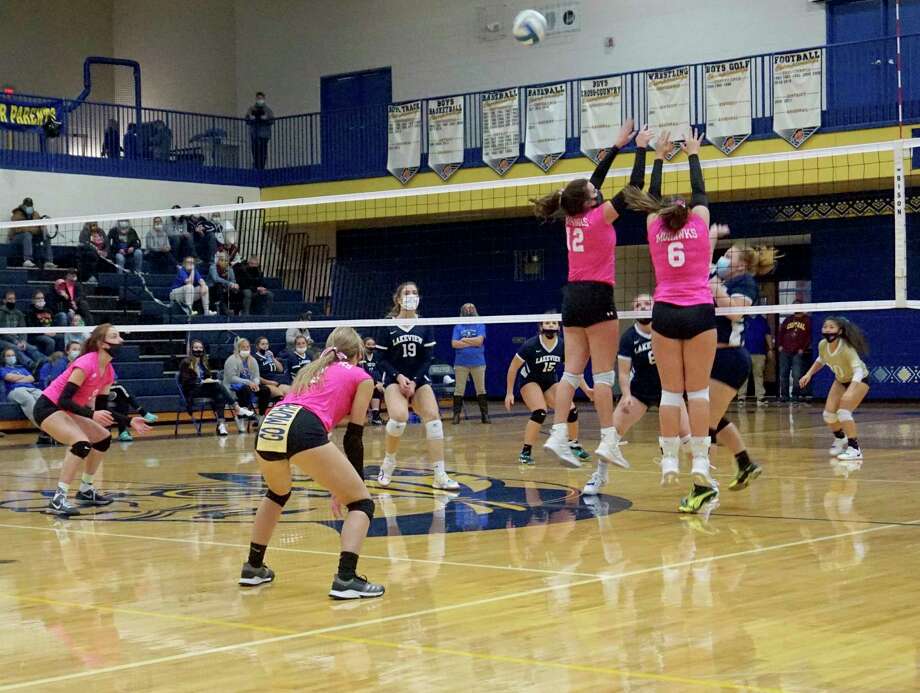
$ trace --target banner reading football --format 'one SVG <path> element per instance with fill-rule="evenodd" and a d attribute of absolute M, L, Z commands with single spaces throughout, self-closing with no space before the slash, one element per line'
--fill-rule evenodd
<path fill-rule="evenodd" d="M 387 170 L 403 184 L 409 182 L 416 174 L 420 166 L 421 150 L 421 100 L 409 103 L 388 106 L 388 153 Z"/>
<path fill-rule="evenodd" d="M 581 115 L 580 144 L 581 152 L 596 164 L 606 155 L 608 149 L 614 142 L 622 123 L 621 96 L 621 76 L 602 79 L 584 80 L 580 81 L 580 109 Z"/>
<path fill-rule="evenodd" d="M 752 126 L 751 65 L 750 58 L 704 65 L 707 112 L 706 137 L 711 143 L 728 156 L 750 136 Z"/>
<path fill-rule="evenodd" d="M 458 96 L 428 100 L 428 165 L 444 182 L 462 166 L 464 158 L 464 96 Z"/>
<path fill-rule="evenodd" d="M 690 132 L 690 72 L 688 66 L 672 69 L 647 73 L 648 122 L 652 130 L 658 132 L 668 129 L 672 142 L 685 142 Z M 681 149 L 675 146 L 669 158 L 673 158 Z"/>
<path fill-rule="evenodd" d="M 795 148 L 799 147 L 820 127 L 821 121 L 822 83 L 822 59 L 821 50 L 806 51 L 776 55 L 773 58 L 773 130 Z"/>
<path fill-rule="evenodd" d="M 482 153 L 483 161 L 499 175 L 504 175 L 516 161 L 520 153 L 520 128 L 519 95 L 517 88 L 499 91 L 484 93 L 481 100 Z"/>
<path fill-rule="evenodd" d="M 527 121 L 525 145 L 525 156 L 545 172 L 549 170 L 565 153 L 566 145 L 566 106 L 567 88 L 565 83 L 527 89 Z"/>

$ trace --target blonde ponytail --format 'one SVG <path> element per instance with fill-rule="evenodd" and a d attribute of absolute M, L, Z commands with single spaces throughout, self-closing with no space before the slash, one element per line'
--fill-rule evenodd
<path fill-rule="evenodd" d="M 364 348 L 362 339 L 354 329 L 349 327 L 338 327 L 333 330 L 326 342 L 326 347 L 317 359 L 301 369 L 293 381 L 291 394 L 302 394 L 321 382 L 324 375 L 329 366 L 338 361 L 346 362 L 359 360 L 364 355 Z"/>

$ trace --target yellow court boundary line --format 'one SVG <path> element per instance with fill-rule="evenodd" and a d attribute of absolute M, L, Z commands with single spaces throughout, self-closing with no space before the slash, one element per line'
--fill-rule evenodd
<path fill-rule="evenodd" d="M 683 567 L 760 554 L 896 528 L 904 528 L 903 524 L 879 526 L 843 533 L 756 548 L 671 564 L 633 570 L 599 578 L 586 579 L 559 586 L 547 586 L 450 605 L 431 608 L 357 622 L 280 635 L 263 639 L 161 657 L 91 670 L 49 677 L 0 686 L 0 691 L 13 690 L 79 679 L 166 663 L 231 652 L 243 649 L 325 635 L 351 629 L 374 626 L 386 623 L 492 604 L 549 592 L 562 588 L 568 589 L 610 580 L 630 577 Z M 445 654 L 486 658 L 496 657 L 495 661 L 503 661 L 502 656 L 445 650 Z M 739 690 L 751 687 L 725 682 Z M 703 685 L 719 683 L 714 681 L 703 683 L 692 681 L 696 684 Z M 167 614 L 159 614 L 164 618 L 172 618 Z M 908 524 L 918 524 L 920 520 L 915 520 Z M 103 607 L 113 610 L 121 607 Z M 183 617 L 175 620 L 182 620 L 193 617 Z M 506 661 L 514 661 L 513 656 Z"/>

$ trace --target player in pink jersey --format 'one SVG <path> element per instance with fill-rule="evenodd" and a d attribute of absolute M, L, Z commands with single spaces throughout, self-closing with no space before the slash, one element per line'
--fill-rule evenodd
<path fill-rule="evenodd" d="M 545 221 L 563 219 L 566 227 L 569 272 L 568 282 L 563 291 L 562 319 L 565 342 L 565 360 L 564 373 L 557 387 L 553 428 L 545 448 L 556 454 L 565 466 L 580 467 L 581 463 L 573 454 L 569 445 L 566 420 L 589 358 L 593 365 L 593 377 L 596 394 L 594 399 L 601 427 L 601 442 L 595 453 L 600 457 L 596 477 L 606 484 L 608 462 L 625 468 L 629 466 L 619 450 L 619 443 L 613 424 L 613 401 L 612 390 L 615 380 L 614 364 L 619 336 L 618 321 L 614 298 L 616 233 L 612 223 L 627 210 L 623 191 L 619 192 L 610 203 L 604 201 L 600 189 L 616 154 L 635 136 L 637 149 L 629 185 L 641 188 L 644 183 L 646 147 L 652 136 L 647 127 L 637 134 L 630 119 L 621 129 L 614 145 L 599 163 L 590 180 L 578 179 L 571 182 L 563 189 L 534 201 L 536 215 Z"/>
<path fill-rule="evenodd" d="M 698 156 L 703 136 L 694 131 L 681 148 L 688 154 L 692 197 L 689 204 L 681 198 L 662 201 L 660 191 L 663 162 L 673 150 L 668 131 L 660 133 L 656 145 L 656 154 L 649 194 L 635 189 L 626 191 L 631 208 L 647 213 L 647 231 L 651 257 L 656 279 L 652 324 L 652 348 L 659 372 L 662 388 L 659 412 L 662 456 L 661 464 L 663 485 L 676 482 L 679 470 L 680 434 L 680 414 L 685 391 L 690 420 L 693 488 L 679 506 L 682 512 L 696 512 L 706 503 L 716 500 L 718 491 L 710 472 L 709 449 L 709 380 L 716 349 L 715 311 L 709 282 L 712 251 L 709 226 L 710 218 L 701 165 Z"/>
<path fill-rule="evenodd" d="M 129 424 L 139 435 L 151 430 L 142 417 L 130 418 L 107 411 L 109 390 L 116 377 L 111 363 L 114 353 L 123 342 L 118 330 L 106 322 L 95 328 L 83 346 L 81 355 L 72 362 L 65 371 L 51 382 L 37 401 L 33 413 L 36 423 L 41 430 L 63 445 L 68 446 L 57 487 L 48 507 L 50 513 L 63 517 L 81 514 L 79 510 L 67 501 L 67 495 L 78 468 L 85 464 L 80 486 L 76 499 L 86 506 L 106 506 L 114 500 L 94 488 L 93 479 L 111 442 L 111 434 L 108 429 L 116 419 Z"/>
<path fill-rule="evenodd" d="M 341 528 L 341 549 L 338 569 L 328 595 L 337 599 L 354 599 L 383 596 L 384 587 L 356 574 L 358 555 L 373 519 L 375 506 L 363 481 L 364 465 L 363 429 L 367 409 L 374 390 L 374 381 L 358 364 L 364 353 L 362 338 L 352 328 L 340 327 L 333 330 L 320 357 L 299 371 L 288 395 L 266 415 L 260 426 L 256 443 L 256 451 L 263 477 L 268 488 L 255 517 L 248 561 L 242 567 L 239 585 L 254 586 L 273 581 L 275 573 L 263 562 L 267 546 L 291 493 L 291 463 L 331 492 L 333 515 L 341 516 L 341 503 L 349 509 Z M 343 442 L 344 454 L 330 440 L 331 432 L 338 423 L 347 417 L 349 421 Z"/>

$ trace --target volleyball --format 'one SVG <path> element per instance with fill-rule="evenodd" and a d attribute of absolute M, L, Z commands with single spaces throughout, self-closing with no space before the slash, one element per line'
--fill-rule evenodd
<path fill-rule="evenodd" d="M 529 9 L 521 11 L 516 17 L 513 24 L 513 35 L 518 42 L 525 45 L 534 45 L 542 41 L 545 36 L 547 24 L 545 17 L 539 12 L 535 10 Z"/>

